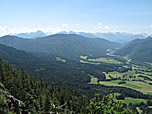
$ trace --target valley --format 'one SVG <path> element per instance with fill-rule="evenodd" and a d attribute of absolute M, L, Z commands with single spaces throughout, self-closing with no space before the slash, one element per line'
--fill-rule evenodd
<path fill-rule="evenodd" d="M 0 0 L 0 70 L 0 114 L 152 114 L 152 20 L 152 0 Z"/>
<path fill-rule="evenodd" d="M 26 45 L 31 45 L 32 42 L 38 43 L 38 41 L 42 41 L 42 38 L 34 39 L 30 40 L 9 36 L 2 37 L 0 40 L 1 45 L 0 46 L 1 59 L 6 63 L 10 63 L 14 69 L 15 67 L 18 72 L 20 69 L 24 69 L 30 76 L 58 87 L 63 87 L 72 89 L 86 96 L 90 99 L 93 98 L 96 93 L 100 94 L 102 99 L 105 95 L 111 94 L 114 99 L 121 101 L 129 106 L 135 112 L 139 111 L 136 109 L 142 109 L 138 105 L 143 102 L 147 107 L 141 110 L 145 112 L 147 108 L 151 106 L 152 94 L 151 83 L 152 85 L 152 77 L 151 62 L 139 62 L 131 60 L 128 55 L 124 56 L 115 54 L 119 49 L 115 46 L 117 43 L 110 49 L 107 47 L 112 43 L 104 40 L 95 39 L 94 41 L 87 38 L 76 35 L 63 35 L 59 34 L 61 35 L 56 35 L 44 37 L 44 43 L 45 41 L 49 43 L 50 47 L 44 47 L 38 51 L 27 51 L 28 48 L 23 48 L 17 45 L 24 41 Z M 86 39 L 97 45 L 97 47 L 83 44 L 78 42 L 81 41 L 88 42 Z M 102 41 L 103 43 L 107 43 L 104 49 L 100 46 L 98 41 Z M 73 43 L 77 43 L 77 50 L 75 46 L 70 49 L 66 48 Z M 55 48 L 55 47 L 60 44 L 61 37 L 64 42 L 60 48 Z M 11 37 L 11 42 L 7 43 L 7 42 Z M 32 46 L 33 49 L 36 50 L 36 48 Z M 85 45 L 85 49 L 81 48 Z M 24 49 L 19 51 L 19 48 Z M 99 49 L 102 52 L 98 53 Z M 74 38 L 80 39 L 78 41 Z M 50 50 L 52 47 L 54 51 Z M 52 45 L 50 42 L 54 42 Z M 66 52 L 67 49 L 70 52 Z M 71 55 L 69 58 L 69 53 Z M 121 49 L 121 46 L 118 47 Z M 62 48 L 62 51 L 59 50 Z M 88 49 L 92 48 L 92 50 Z M 149 100 L 149 102 L 145 101 Z M 69 38 L 72 37 L 72 39 Z"/>
<path fill-rule="evenodd" d="M 107 72 L 109 71 L 103 72 L 106 77 L 106 79 L 102 81 L 100 80 L 95 76 L 90 76 L 91 78 L 90 82 L 87 84 L 96 84 L 103 85 L 111 87 L 111 86 L 118 87 L 123 87 L 130 88 L 137 91 L 141 92 L 144 94 L 152 95 L 152 70 L 149 68 L 143 65 L 136 65 L 135 63 L 131 63 L 128 59 L 125 59 L 129 57 L 123 57 L 111 54 L 106 54 L 111 56 L 96 58 L 92 59 L 94 58 L 88 59 L 88 57 L 86 56 L 80 56 L 80 62 L 82 63 L 94 65 L 97 65 L 102 63 L 115 64 L 119 65 L 119 67 L 115 70 L 111 72 L 112 71 Z M 142 102 L 146 104 L 147 104 L 147 99 L 143 99 L 130 97 L 124 97 L 121 101 L 127 104 L 127 105 L 132 104 L 138 104 Z M 116 97 L 122 95 L 119 93 L 113 93 L 113 98 L 118 98 L 120 97 Z M 114 58 L 118 58 L 117 57 L 124 59 L 126 61 L 119 61 L 114 59 Z M 151 65 L 151 63 L 147 62 L 146 63 Z M 135 107 L 138 109 L 138 108 L 140 109 L 139 107 Z M 140 110 L 137 111 L 140 112 Z"/>
<path fill-rule="evenodd" d="M 94 62 L 93 63 L 85 62 L 82 63 L 86 63 L 93 64 L 95 61 L 95 64 L 97 60 L 98 64 L 101 62 L 113 64 L 118 64 L 120 65 L 116 71 L 110 72 L 102 72 L 105 74 L 106 78 L 106 80 L 98 82 L 98 79 L 93 77 L 91 79 L 97 80 L 95 81 L 97 82 L 92 82 L 92 81 L 89 83 L 97 83 L 108 86 L 119 86 L 128 87 L 144 93 L 144 94 L 148 94 L 152 92 L 151 86 L 152 80 L 152 70 L 145 67 L 146 66 L 141 66 L 133 64 L 127 64 L 120 62 L 117 61 L 113 59 L 103 58 L 89 59 L 87 60 L 85 57 L 85 60 Z M 81 56 L 80 58 L 82 58 Z"/>

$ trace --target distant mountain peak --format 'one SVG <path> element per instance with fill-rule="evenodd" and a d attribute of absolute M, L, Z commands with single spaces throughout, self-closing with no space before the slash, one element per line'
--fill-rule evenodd
<path fill-rule="evenodd" d="M 25 33 L 21 33 L 14 35 L 16 36 L 24 38 L 32 39 L 40 37 L 43 37 L 47 35 L 42 31 L 40 30 L 35 31 L 37 32 L 32 32 L 28 33 L 30 32 Z"/>

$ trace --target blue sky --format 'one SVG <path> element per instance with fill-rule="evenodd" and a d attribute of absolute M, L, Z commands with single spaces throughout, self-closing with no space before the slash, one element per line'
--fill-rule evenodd
<path fill-rule="evenodd" d="M 68 31 L 99 32 L 120 32 L 143 33 L 152 33 L 152 0 L 0 0 L 0 35 L 11 33 L 29 32 L 33 32 L 37 30 L 41 30 L 45 32 L 53 32 L 53 33 L 61 31 Z"/>

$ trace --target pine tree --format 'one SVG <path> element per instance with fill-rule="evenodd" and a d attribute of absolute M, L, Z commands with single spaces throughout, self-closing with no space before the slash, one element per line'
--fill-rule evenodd
<path fill-rule="evenodd" d="M 100 99 L 99 94 L 95 94 L 95 96 L 91 101 L 88 107 L 87 108 L 89 112 L 89 114 L 133 114 L 131 110 L 123 103 L 121 101 L 117 101 L 111 98 L 110 95 L 104 96 L 102 100 L 100 102 Z"/>

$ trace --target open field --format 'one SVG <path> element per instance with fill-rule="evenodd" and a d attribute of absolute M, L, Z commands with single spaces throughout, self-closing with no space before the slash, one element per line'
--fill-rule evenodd
<path fill-rule="evenodd" d="M 101 63 L 88 62 L 89 61 L 80 60 L 81 63 L 85 63 L 98 65 L 99 64 Z"/>
<path fill-rule="evenodd" d="M 148 108 L 152 108 L 152 106 L 148 106 Z"/>
<path fill-rule="evenodd" d="M 132 65 L 132 69 L 134 70 L 130 71 L 132 70 L 128 70 L 127 72 L 120 73 L 116 71 L 112 72 L 102 72 L 105 74 L 106 78 L 107 81 L 100 81 L 99 84 L 105 85 L 108 86 L 120 86 L 129 88 L 142 92 L 142 93 L 152 95 L 152 85 L 148 84 L 151 83 L 152 83 L 151 78 L 152 79 L 152 76 L 149 75 L 152 74 L 152 72 L 150 72 L 150 70 L 152 69 L 147 70 L 149 69 L 144 68 L 144 66 Z M 110 63 L 117 64 L 121 64 L 121 62 L 112 59 L 104 58 L 100 57 L 102 58 L 91 59 L 87 59 L 89 60 L 87 61 L 86 62 L 87 56 L 81 56 L 79 57 L 83 59 L 84 60 L 80 60 L 81 63 L 98 64 L 100 64 L 100 62 Z M 90 76 L 91 78 L 91 80 L 89 84 L 98 84 L 98 80 L 98 79 L 92 76 Z M 121 67 L 128 68 L 129 68 L 129 65 L 125 65 Z M 117 83 L 122 82 L 125 80 L 126 83 L 120 84 Z M 117 78 L 117 80 L 112 80 L 114 79 L 112 78 Z M 137 73 L 135 70 L 135 69 L 139 71 Z M 141 74 L 144 77 L 140 77 Z M 107 80 L 112 79 L 111 81 L 109 81 Z M 147 73 L 145 70 L 149 71 L 149 73 L 148 71 Z M 150 78 L 149 80 L 148 78 Z M 147 76 L 147 79 L 146 78 Z"/>
<path fill-rule="evenodd" d="M 141 75 L 145 77 L 148 77 L 152 79 L 152 76 L 151 76 L 144 74 L 142 74 L 138 73 L 140 74 L 135 74 L 135 76 L 139 77 L 137 76 Z"/>
<path fill-rule="evenodd" d="M 119 78 L 120 77 L 122 79 L 130 79 L 129 76 L 135 76 L 137 77 L 135 78 L 132 77 L 131 80 L 133 79 L 138 80 L 144 80 L 144 78 L 143 77 L 139 77 L 137 76 L 141 75 L 145 77 L 151 78 L 152 80 L 152 76 L 150 76 L 147 74 L 139 74 L 141 73 L 135 74 L 135 72 L 133 71 L 128 70 L 130 71 L 124 73 L 120 73 L 115 71 L 113 72 L 109 72 L 106 74 L 106 72 L 103 72 L 106 76 L 106 79 L 111 79 L 109 76 L 109 75 L 113 77 L 114 78 Z M 124 78 L 123 75 L 124 75 L 126 74 L 126 75 Z"/>
<path fill-rule="evenodd" d="M 146 94 L 149 92 L 152 92 L 152 85 L 142 82 L 136 81 L 129 81 L 127 82 L 141 87 L 143 87 L 139 90 L 142 92 Z"/>
<path fill-rule="evenodd" d="M 144 62 L 151 65 L 152 65 L 152 63 L 148 62 Z"/>
<path fill-rule="evenodd" d="M 66 60 L 59 57 L 56 57 L 56 60 L 62 62 L 64 62 L 65 64 Z"/>
<path fill-rule="evenodd" d="M 127 64 L 126 66 L 124 66 L 122 67 L 129 68 Z"/>
<path fill-rule="evenodd" d="M 97 80 L 98 82 L 98 78 L 95 77 L 88 74 L 91 78 L 91 82 L 90 80 L 89 84 L 98 84 Z"/>
<path fill-rule="evenodd" d="M 105 73 L 107 72 L 103 72 L 105 75 L 107 80 L 108 79 L 112 79 L 108 76 L 110 75 Z"/>
<path fill-rule="evenodd" d="M 125 97 L 125 99 L 123 100 L 119 100 L 122 101 L 126 104 L 129 105 L 129 103 L 136 104 L 137 103 L 141 103 L 142 102 L 146 103 L 148 102 L 144 99 L 134 98 L 129 97 Z M 109 95 L 114 99 L 115 99 L 117 98 L 115 97 L 120 95 L 120 93 L 113 93 Z"/>
<path fill-rule="evenodd" d="M 98 83 L 103 85 L 110 86 L 120 86 L 122 85 L 118 85 L 117 83 L 112 83 L 109 81 L 101 81 Z"/>
<path fill-rule="evenodd" d="M 135 104 L 138 103 L 144 102 L 146 105 L 147 101 L 144 99 L 140 99 L 138 98 L 134 99 L 136 98 L 126 97 L 125 100 L 121 100 L 126 104 L 129 105 L 129 103 Z"/>
<path fill-rule="evenodd" d="M 152 92 L 146 92 L 150 95 L 152 95 Z"/>
<path fill-rule="evenodd" d="M 88 59 L 88 61 L 97 62 L 103 62 L 113 64 L 120 64 L 122 63 L 113 59 L 103 58 L 97 58 L 95 59 Z"/>
<path fill-rule="evenodd" d="M 130 69 L 127 73 L 127 75 L 133 76 L 135 73 L 134 71 L 130 71 Z"/>
<path fill-rule="evenodd" d="M 152 75 L 152 72 L 148 72 L 140 71 L 138 72 L 144 74 L 148 75 Z"/>
<path fill-rule="evenodd" d="M 135 72 L 134 74 L 134 71 L 130 71 L 130 70 L 127 72 L 123 73 L 115 72 L 117 71 L 112 72 L 108 72 L 108 74 L 105 73 L 107 72 L 102 72 L 106 75 L 106 79 L 111 79 L 109 76 L 109 75 L 113 77 L 114 78 L 118 78 L 119 77 L 125 79 L 130 77 L 128 76 L 134 76 Z M 126 77 L 123 78 L 123 74 L 124 76 L 126 73 Z"/>
<path fill-rule="evenodd" d="M 117 84 L 122 81 L 121 80 L 115 80 L 111 81 L 101 81 L 98 83 L 103 85 L 110 86 L 118 86 L 127 87 L 133 89 L 134 89 L 141 92 L 145 94 L 149 94 L 152 93 L 152 86 L 146 83 L 137 81 L 126 81 L 126 84 Z"/>
<path fill-rule="evenodd" d="M 139 89 L 143 88 L 143 87 L 135 85 L 131 83 L 124 83 L 126 84 L 122 84 L 122 85 L 133 88 Z"/>
<path fill-rule="evenodd" d="M 113 77 L 114 78 L 122 77 L 122 75 L 120 73 L 116 72 L 108 72 L 108 74 L 105 73 L 107 72 L 102 72 L 106 75 L 106 79 L 111 79 L 109 76 L 109 75 Z"/>
<path fill-rule="evenodd" d="M 113 59 L 105 58 L 100 57 L 102 58 L 90 59 L 87 60 L 87 56 L 80 56 L 80 60 L 81 58 L 80 62 L 85 63 L 94 64 L 98 63 L 96 64 L 100 64 L 101 62 L 113 64 L 120 64 L 122 63 Z M 82 59 L 83 59 L 83 60 L 82 61 Z"/>
<path fill-rule="evenodd" d="M 86 60 L 87 58 L 87 56 L 80 56 L 80 59 L 82 59 Z"/>
<path fill-rule="evenodd" d="M 123 81 L 120 80 L 113 80 L 109 82 L 113 83 L 118 84 L 118 83 Z"/>
<path fill-rule="evenodd" d="M 105 81 L 101 81 L 98 83 L 108 86 L 120 86 L 127 87 L 133 89 L 134 89 L 143 93 L 146 94 L 152 95 L 152 85 L 151 85 L 148 83 L 152 83 L 152 81 L 144 78 L 147 78 L 145 77 L 152 79 L 152 76 L 147 75 L 152 73 L 150 72 L 145 72 L 147 73 L 143 72 L 146 74 L 142 74 L 137 72 L 137 74 L 135 74 L 135 71 L 128 70 L 128 72 L 120 73 L 115 71 L 113 72 L 107 72 L 109 73 L 103 72 L 106 76 L 106 80 L 107 79 L 117 78 L 117 80 Z M 122 82 L 122 79 L 126 79 L 127 80 L 126 83 L 122 84 L 117 84 L 120 82 Z M 141 75 L 144 77 L 139 77 Z"/>

